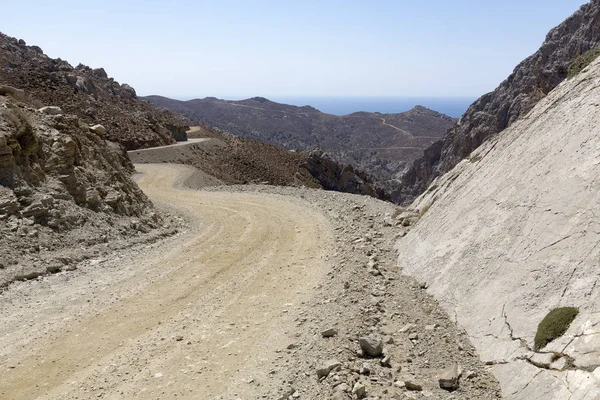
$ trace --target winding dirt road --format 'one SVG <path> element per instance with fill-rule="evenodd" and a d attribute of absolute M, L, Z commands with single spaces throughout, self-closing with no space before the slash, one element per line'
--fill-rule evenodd
<path fill-rule="evenodd" d="M 263 194 L 204 192 L 182 189 L 181 184 L 194 170 L 188 167 L 167 164 L 155 165 L 137 165 L 139 185 L 155 203 L 167 206 L 190 221 L 190 230 L 178 236 L 118 259 L 98 260 L 95 266 L 34 281 L 15 284 L 0 296 L 0 362 L 2 372 L 0 380 L 0 399 L 109 399 L 238 398 L 259 398 L 261 394 L 272 392 L 268 385 L 270 374 L 276 373 L 279 351 L 292 341 L 295 333 L 295 321 L 320 280 L 331 269 L 325 259 L 333 240 L 330 226 L 325 217 L 313 210 L 289 203 L 277 196 Z"/>

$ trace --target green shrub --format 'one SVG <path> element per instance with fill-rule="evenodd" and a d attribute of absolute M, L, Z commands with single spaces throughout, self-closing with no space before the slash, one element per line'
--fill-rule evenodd
<path fill-rule="evenodd" d="M 543 320 L 539 323 L 534 342 L 534 349 L 537 351 L 545 347 L 548 343 L 564 334 L 567 330 L 572 322 L 579 313 L 579 309 L 575 307 L 563 307 L 559 308 L 556 308 L 550 311 Z"/>
<path fill-rule="evenodd" d="M 600 49 L 594 49 L 580 55 L 569 65 L 568 72 L 568 79 L 572 78 L 578 74 L 593 61 L 600 55 Z"/>

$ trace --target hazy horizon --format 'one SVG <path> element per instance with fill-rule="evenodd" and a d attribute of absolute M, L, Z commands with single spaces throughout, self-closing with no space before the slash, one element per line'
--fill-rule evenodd
<path fill-rule="evenodd" d="M 103 67 L 114 80 L 132 85 L 140 95 L 157 94 L 169 97 L 191 97 L 200 92 L 221 98 L 230 98 L 245 92 L 251 96 L 269 93 L 271 97 L 307 96 L 364 97 L 477 97 L 492 90 L 509 75 L 517 64 L 538 49 L 549 30 L 563 21 L 583 4 L 583 0 L 542 0 L 490 2 L 432 0 L 428 2 L 381 0 L 370 2 L 333 0 L 292 2 L 225 0 L 220 2 L 175 0 L 171 2 L 123 1 L 110 0 L 92 3 L 69 0 L 57 0 L 51 3 L 39 0 L 6 3 L 2 32 L 41 47 L 50 57 L 63 59 L 74 65 L 81 63 L 94 67 Z M 96 21 L 107 21 L 100 30 L 92 28 Z"/>

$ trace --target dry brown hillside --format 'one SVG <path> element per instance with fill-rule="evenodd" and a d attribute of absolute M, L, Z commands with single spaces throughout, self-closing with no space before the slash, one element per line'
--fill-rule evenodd
<path fill-rule="evenodd" d="M 94 69 L 81 64 L 74 68 L 66 60 L 48 58 L 38 46 L 27 46 L 25 42 L 0 33 L 0 84 L 6 84 L 24 90 L 29 98 L 36 100 L 37 106 L 59 106 L 67 113 L 76 115 L 83 121 L 89 124 L 102 124 L 106 129 L 106 139 L 122 144 L 127 150 L 169 144 L 185 139 L 184 124 L 177 115 L 165 110 L 160 110 L 138 99 L 134 88 L 124 83 L 120 84 L 110 77 L 102 67 Z"/>
<path fill-rule="evenodd" d="M 243 137 L 277 145 L 292 150 L 303 150 L 318 148 L 329 154 L 331 158 L 342 163 L 351 164 L 363 169 L 375 180 L 389 191 L 397 188 L 401 175 L 422 152 L 427 147 L 441 138 L 454 123 L 455 119 L 427 108 L 418 106 L 408 112 L 389 114 L 359 112 L 343 116 L 327 114 L 309 106 L 299 107 L 277 103 L 261 97 L 238 101 L 230 101 L 211 98 L 179 101 L 157 96 L 150 96 L 145 98 L 153 104 L 181 113 L 191 122 L 217 127 Z"/>
<path fill-rule="evenodd" d="M 194 166 L 204 173 L 211 184 L 237 184 L 260 183 L 272 185 L 317 188 L 366 195 L 389 201 L 389 194 L 373 182 L 363 172 L 348 164 L 343 164 L 333 160 L 321 151 L 297 152 L 284 149 L 280 147 L 258 141 L 238 137 L 212 128 L 194 127 L 189 131 L 190 141 L 184 144 L 156 149 L 144 149 L 128 152 L 133 163 L 176 163 Z"/>

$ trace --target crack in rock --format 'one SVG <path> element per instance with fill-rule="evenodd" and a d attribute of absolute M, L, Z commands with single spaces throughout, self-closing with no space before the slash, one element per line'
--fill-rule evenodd
<path fill-rule="evenodd" d="M 520 393 L 526 389 L 535 379 L 538 375 L 542 373 L 542 371 L 538 371 L 531 379 L 527 384 L 520 389 L 514 392 L 510 395 L 507 397 L 511 397 L 516 395 Z"/>
<path fill-rule="evenodd" d="M 523 347 L 530 351 L 533 351 L 528 344 L 526 340 L 520 337 L 518 337 L 514 336 L 514 332 L 512 327 L 508 321 L 508 317 L 505 311 L 505 309 L 506 303 L 505 302 L 502 308 L 502 315 L 504 319 L 505 324 L 509 330 L 509 336 L 512 342 L 513 341 L 517 341 L 517 340 L 521 343 L 521 347 Z"/>

